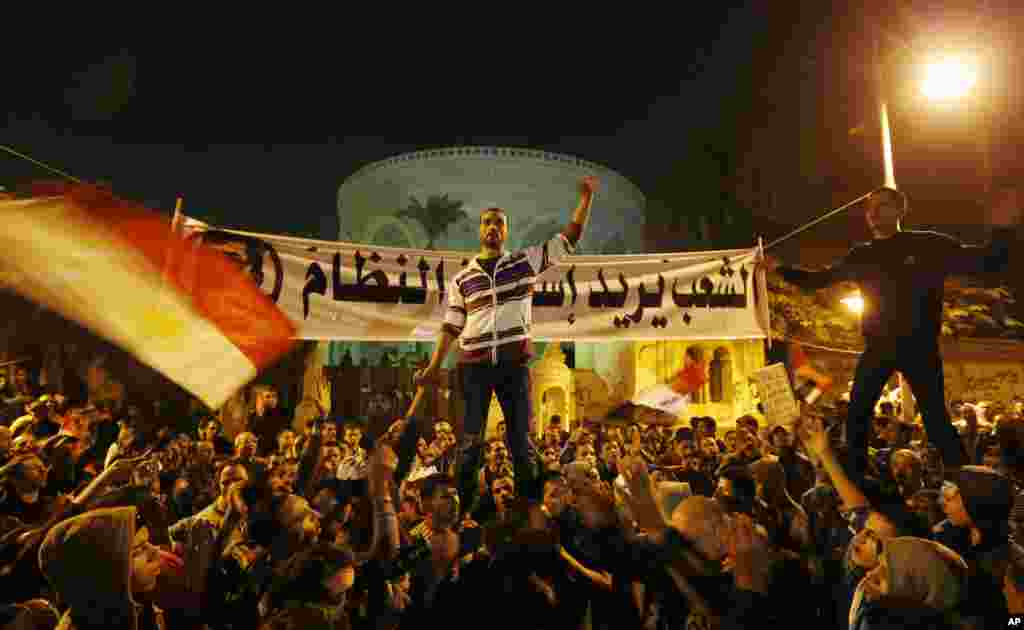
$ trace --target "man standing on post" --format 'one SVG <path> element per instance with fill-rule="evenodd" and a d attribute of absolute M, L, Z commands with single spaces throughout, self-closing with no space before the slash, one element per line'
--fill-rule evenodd
<path fill-rule="evenodd" d="M 863 298 L 862 329 L 866 344 L 856 368 L 846 427 L 849 454 L 845 466 L 851 479 L 862 480 L 867 469 L 869 439 L 874 408 L 885 384 L 896 370 L 902 373 L 910 385 L 920 407 L 929 441 L 938 447 L 947 471 L 969 463 L 945 407 L 943 365 L 939 350 L 944 284 L 946 275 L 998 271 L 1007 265 L 1014 224 L 1020 219 L 1016 190 L 1000 190 L 989 218 L 994 229 L 991 243 L 985 247 L 965 246 L 952 237 L 929 231 L 903 231 L 901 223 L 908 207 L 905 195 L 891 188 L 882 188 L 868 196 L 865 205 L 865 219 L 873 240 L 853 248 L 844 259 L 826 270 L 813 272 L 782 266 L 770 256 L 765 262 L 767 270 L 777 270 L 786 281 L 805 289 L 820 289 L 840 280 L 858 283 Z"/>
<path fill-rule="evenodd" d="M 504 248 L 510 226 L 510 216 L 502 208 L 488 208 L 481 213 L 479 231 L 481 253 L 453 278 L 447 290 L 448 302 L 441 333 L 430 363 L 416 374 L 417 385 L 433 382 L 454 341 L 458 339 L 461 353 L 459 369 L 465 400 L 464 429 L 458 464 L 459 493 L 468 511 L 477 495 L 478 471 L 482 462 L 483 437 L 492 394 L 496 394 L 508 427 L 508 440 L 513 460 L 517 495 L 524 496 L 531 492 L 534 479 L 528 437 L 531 418 L 531 391 L 527 362 L 531 356 L 530 332 L 533 288 L 536 277 L 574 251 L 588 219 L 598 180 L 590 175 L 580 181 L 581 197 L 568 226 L 546 242 L 515 252 L 506 252 Z"/>

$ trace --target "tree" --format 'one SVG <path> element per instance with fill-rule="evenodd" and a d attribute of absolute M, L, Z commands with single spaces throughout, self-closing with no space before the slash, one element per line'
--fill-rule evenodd
<path fill-rule="evenodd" d="M 774 334 L 794 338 L 802 342 L 843 349 L 860 350 L 864 344 L 858 316 L 843 306 L 839 301 L 857 290 L 853 283 L 839 283 L 821 291 L 805 292 L 783 281 L 775 273 L 768 276 L 769 303 Z M 973 279 L 965 277 L 949 277 L 945 286 L 941 336 L 949 338 L 985 338 L 1024 339 L 1024 324 L 1010 314 L 1009 308 L 1015 301 L 1012 291 L 1005 287 L 988 287 Z"/>
<path fill-rule="evenodd" d="M 449 199 L 447 194 L 442 195 L 429 195 L 425 205 L 414 197 L 410 197 L 410 204 L 396 213 L 396 217 L 416 219 L 422 225 L 429 238 L 426 249 L 434 249 L 435 240 L 442 235 L 450 225 L 468 217 L 467 213 L 461 209 L 464 202 Z"/>

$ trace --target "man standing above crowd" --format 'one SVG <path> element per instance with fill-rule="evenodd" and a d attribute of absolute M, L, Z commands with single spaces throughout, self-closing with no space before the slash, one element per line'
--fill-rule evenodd
<path fill-rule="evenodd" d="M 946 468 L 957 468 L 969 462 L 945 407 L 943 366 L 938 343 L 943 302 L 944 281 L 947 275 L 1001 270 L 1007 264 L 1013 227 L 1019 222 L 1020 211 L 1017 190 L 1001 189 L 990 213 L 990 224 L 995 228 L 991 243 L 986 247 L 965 246 L 952 237 L 929 231 L 904 231 L 901 224 L 908 208 L 906 197 L 896 189 L 881 188 L 867 198 L 864 216 L 873 240 L 853 248 L 845 258 L 828 269 L 815 272 L 786 267 L 769 257 L 766 261 L 767 270 L 777 270 L 786 281 L 806 289 L 820 289 L 841 280 L 858 283 L 864 302 L 861 328 L 867 344 L 856 368 L 846 428 L 849 453 L 845 468 L 852 479 L 862 478 L 867 470 L 868 448 L 874 407 L 884 386 L 895 370 L 904 374 L 921 408 L 928 438 L 939 448 Z"/>
<path fill-rule="evenodd" d="M 459 477 L 460 496 L 467 505 L 477 496 L 478 470 L 481 464 L 485 424 L 492 395 L 496 394 L 508 427 L 508 440 L 512 454 L 518 495 L 525 497 L 533 478 L 528 437 L 531 414 L 531 392 L 527 362 L 531 355 L 530 331 L 533 287 L 536 277 L 574 251 L 588 219 L 598 180 L 588 176 L 581 181 L 581 198 L 566 229 L 546 242 L 517 252 L 507 252 L 505 248 L 510 226 L 510 215 L 500 208 L 488 208 L 481 213 L 479 229 L 481 253 L 453 278 L 447 291 L 448 302 L 441 334 L 429 365 L 417 373 L 417 384 L 433 382 L 453 343 L 458 338 L 461 352 L 460 372 L 465 404 L 465 420 L 463 442 L 460 448 Z"/>

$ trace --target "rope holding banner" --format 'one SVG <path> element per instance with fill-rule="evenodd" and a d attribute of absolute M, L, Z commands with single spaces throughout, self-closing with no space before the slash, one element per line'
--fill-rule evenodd
<path fill-rule="evenodd" d="M 763 277 L 762 282 L 766 282 L 766 276 L 761 265 L 766 260 L 764 240 L 762 236 L 758 236 L 757 241 L 758 255 L 757 260 L 759 264 L 755 271 L 756 275 L 755 280 L 759 277 Z M 773 346 L 773 338 L 771 326 L 771 313 L 769 308 L 766 304 L 763 308 L 765 315 L 765 327 L 767 334 L 767 343 L 769 351 Z"/>
<path fill-rule="evenodd" d="M 80 184 L 86 184 L 86 182 L 61 170 L 46 164 L 29 156 L 19 152 L 5 145 L 0 145 L 0 149 L 25 160 L 53 173 L 61 176 L 73 182 Z"/>
<path fill-rule="evenodd" d="M 769 249 L 799 234 L 845 210 L 862 202 L 878 190 L 873 190 L 813 220 L 779 238 L 769 243 L 764 249 Z"/>

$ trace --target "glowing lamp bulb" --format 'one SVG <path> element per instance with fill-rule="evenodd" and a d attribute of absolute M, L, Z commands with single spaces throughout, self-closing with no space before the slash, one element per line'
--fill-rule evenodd
<path fill-rule="evenodd" d="M 951 58 L 927 65 L 922 88 L 923 94 L 929 99 L 941 101 L 953 100 L 964 97 L 975 85 L 977 78 L 975 70 L 969 65 L 960 60 Z"/>
<path fill-rule="evenodd" d="M 844 305 L 853 312 L 859 315 L 863 313 L 864 307 L 864 301 L 862 296 L 858 293 L 847 297 L 841 300 Z"/>

